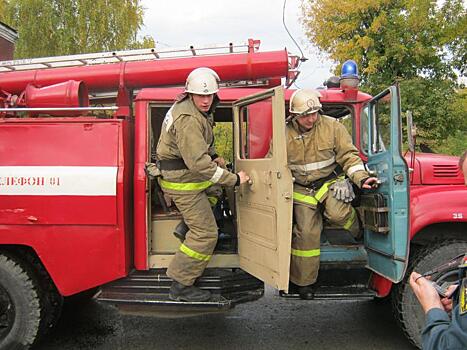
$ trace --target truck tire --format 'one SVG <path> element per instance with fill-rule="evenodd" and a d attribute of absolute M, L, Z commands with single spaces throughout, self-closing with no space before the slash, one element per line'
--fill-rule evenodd
<path fill-rule="evenodd" d="M 7 350 L 28 349 L 35 341 L 38 334 L 40 323 L 40 305 L 38 288 L 33 279 L 24 268 L 14 260 L 0 253 L 0 350 Z"/>
<path fill-rule="evenodd" d="M 391 296 L 393 312 L 397 322 L 411 343 L 421 349 L 421 332 L 425 325 L 426 320 L 425 315 L 418 301 L 409 284 L 409 276 L 414 271 L 421 273 L 431 270 L 453 258 L 459 255 L 467 252 L 467 242 L 463 241 L 447 241 L 445 242 L 438 242 L 423 248 L 416 251 L 411 256 L 408 268 L 404 278 L 399 284 L 395 285 L 392 291 Z M 443 281 L 435 279 L 438 283 Z"/>

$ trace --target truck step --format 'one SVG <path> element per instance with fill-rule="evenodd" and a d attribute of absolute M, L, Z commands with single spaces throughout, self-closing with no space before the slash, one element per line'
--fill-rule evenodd
<path fill-rule="evenodd" d="M 330 286 L 317 286 L 314 296 L 313 300 L 321 300 L 325 299 L 330 300 L 346 300 L 367 299 L 371 299 L 376 296 L 376 292 L 370 290 L 365 286 L 349 286 L 345 287 L 341 286 L 340 287 Z M 279 294 L 281 297 L 293 299 L 300 299 L 299 293 L 286 293 L 280 290 Z"/>
<path fill-rule="evenodd" d="M 207 302 L 181 302 L 170 300 L 168 296 L 172 280 L 165 273 L 165 268 L 146 271 L 135 271 L 125 278 L 116 281 L 103 286 L 101 290 L 96 297 L 97 301 L 113 304 L 123 313 L 140 314 L 156 314 L 160 312 L 168 313 L 173 312 L 177 314 L 184 313 L 201 313 L 221 311 L 225 311 L 240 303 L 256 300 L 262 297 L 264 293 L 264 284 L 257 279 L 240 269 L 207 269 L 204 275 L 197 280 L 196 285 L 202 289 L 209 290 L 212 294 L 211 300 Z"/>

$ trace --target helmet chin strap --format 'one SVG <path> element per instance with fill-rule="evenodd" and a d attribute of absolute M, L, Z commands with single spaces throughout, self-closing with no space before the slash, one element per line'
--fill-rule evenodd
<path fill-rule="evenodd" d="M 309 112 L 314 109 L 312 108 L 311 108 L 306 111 L 299 114 L 291 114 L 285 119 L 286 123 L 290 122 L 304 116 L 311 113 Z M 322 112 L 322 109 L 320 109 L 316 112 L 319 113 L 321 116 Z"/>

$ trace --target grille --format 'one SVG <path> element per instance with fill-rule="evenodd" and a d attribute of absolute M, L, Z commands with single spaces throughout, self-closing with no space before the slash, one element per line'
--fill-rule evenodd
<path fill-rule="evenodd" d="M 459 176 L 459 169 L 458 165 L 452 164 L 454 165 L 439 164 L 437 165 L 433 165 L 433 173 L 435 178 L 454 178 Z"/>

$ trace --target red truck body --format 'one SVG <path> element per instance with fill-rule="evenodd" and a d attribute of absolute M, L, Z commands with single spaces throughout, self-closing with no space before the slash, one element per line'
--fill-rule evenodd
<path fill-rule="evenodd" d="M 48 118 L 22 119 L 10 118 L 0 120 L 1 138 L 5 148 L 0 157 L 1 167 L 11 167 L 21 171 L 22 176 L 2 177 L 0 183 L 4 190 L 0 202 L 0 220 L 1 224 L 0 245 L 24 245 L 34 250 L 53 280 L 61 294 L 67 296 L 126 275 L 131 263 L 131 197 L 133 158 L 131 153 L 132 147 L 131 124 L 127 120 L 84 118 Z M 70 182 L 70 176 L 80 177 L 79 183 Z M 8 146 L 14 150 L 14 156 L 7 150 Z M 51 138 L 57 147 L 50 147 Z"/>

